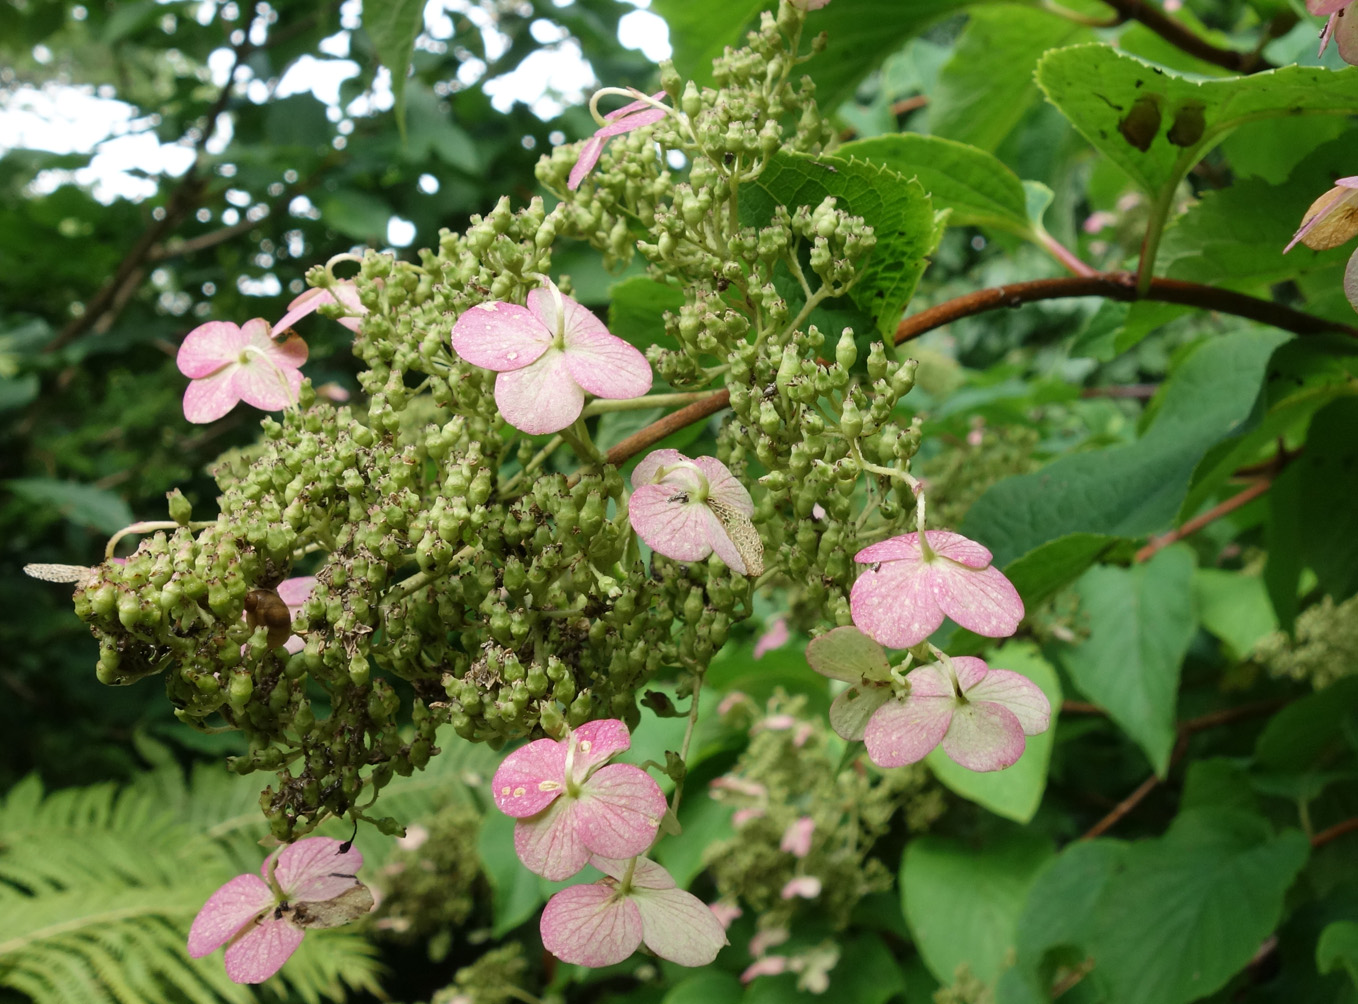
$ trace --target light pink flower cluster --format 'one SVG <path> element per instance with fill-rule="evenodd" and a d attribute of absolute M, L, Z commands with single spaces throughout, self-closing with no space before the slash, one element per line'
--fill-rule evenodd
<path fill-rule="evenodd" d="M 366 313 L 352 282 L 339 282 L 332 290 L 311 288 L 291 302 L 287 314 L 273 327 L 262 318 L 249 319 L 243 327 L 227 321 L 209 321 L 187 334 L 176 357 L 179 370 L 191 380 L 183 399 L 184 418 L 193 423 L 208 423 L 224 417 L 241 401 L 266 411 L 280 411 L 297 402 L 302 382 L 301 366 L 307 361 L 308 351 L 305 342 L 288 328 L 326 303 L 340 302 L 354 315 L 340 318 L 340 323 L 356 331 L 362 313 Z"/>
<path fill-rule="evenodd" d="M 572 425 L 582 412 L 585 392 L 604 398 L 625 399 L 643 396 L 651 389 L 652 375 L 649 364 L 639 351 L 613 334 L 586 308 L 551 285 L 530 291 L 526 306 L 500 301 L 478 304 L 459 316 L 452 329 L 452 346 L 459 356 L 473 365 L 496 372 L 495 401 L 507 423 L 528 434 L 556 433 Z"/>
<path fill-rule="evenodd" d="M 229 978 L 236 983 L 260 983 L 274 975 L 298 947 L 307 929 L 341 926 L 370 911 L 373 905 L 372 894 L 356 877 L 363 856 L 349 844 L 329 838 L 305 838 L 266 858 L 259 875 L 247 873 L 230 880 L 213 894 L 195 918 L 188 937 L 188 951 L 192 958 L 200 958 L 225 945 L 225 966 Z"/>
<path fill-rule="evenodd" d="M 545 908 L 540 924 L 544 945 L 565 962 L 595 967 L 614 964 L 630 956 L 643 942 L 658 955 L 683 965 L 705 965 L 727 941 L 721 925 L 701 900 L 678 888 L 664 868 L 641 856 L 653 843 L 668 803 L 656 782 L 639 767 L 607 762 L 630 746 L 630 734 L 622 721 L 608 720 L 586 723 L 563 740 L 541 739 L 510 753 L 491 780 L 495 805 L 517 820 L 514 846 L 521 861 L 532 871 L 554 881 L 565 880 L 590 863 L 607 877 L 596 883 L 573 886 L 554 895 Z"/>
<path fill-rule="evenodd" d="M 811 641 L 806 659 L 817 673 L 852 684 L 834 700 L 830 710 L 830 724 L 845 740 L 864 740 L 871 761 L 882 767 L 895 767 L 918 762 L 939 744 L 954 761 L 974 771 L 995 771 L 1012 765 L 1024 753 L 1025 737 L 1045 731 L 1050 721 L 1051 705 L 1039 687 L 1017 672 L 989 668 L 979 657 L 957 657 L 923 665 L 902 676 L 891 668 L 881 646 L 850 625 L 836 629 Z"/>
<path fill-rule="evenodd" d="M 763 545 L 751 521 L 754 509 L 750 494 L 723 463 L 712 457 L 689 458 L 675 450 L 655 450 L 638 463 L 631 478 L 634 491 L 629 504 L 629 518 L 633 528 L 645 543 L 658 553 L 679 561 L 699 561 L 715 552 L 735 573 L 757 575 L 763 572 Z"/>

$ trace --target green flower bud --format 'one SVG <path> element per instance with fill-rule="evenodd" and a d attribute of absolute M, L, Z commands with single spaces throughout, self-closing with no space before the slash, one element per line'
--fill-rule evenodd
<path fill-rule="evenodd" d="M 185 526 L 190 522 L 192 509 L 191 505 L 178 488 L 167 493 L 169 514 L 172 519 L 181 526 Z"/>
<path fill-rule="evenodd" d="M 835 352 L 835 358 L 839 367 L 846 371 L 851 370 L 857 360 L 857 347 L 855 342 L 853 328 L 844 328 L 838 341 Z"/>

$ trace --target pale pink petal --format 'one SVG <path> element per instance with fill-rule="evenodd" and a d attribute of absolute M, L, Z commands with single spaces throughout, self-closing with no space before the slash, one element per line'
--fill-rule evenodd
<path fill-rule="evenodd" d="M 265 358 L 253 357 L 250 363 L 235 368 L 232 372 L 234 393 L 244 402 L 265 411 L 275 411 L 284 410 L 298 400 L 303 377 L 299 370 L 292 368 L 277 367 Z"/>
<path fill-rule="evenodd" d="M 1355 0 L 1306 0 L 1307 9 L 1310 14 L 1318 16 L 1327 16 L 1333 14 L 1346 7 Z"/>
<path fill-rule="evenodd" d="M 808 816 L 802 816 L 789 825 L 782 836 L 779 849 L 798 858 L 805 858 L 810 851 L 815 827 L 814 819 Z"/>
<path fill-rule="evenodd" d="M 762 956 L 770 949 L 786 943 L 789 939 L 791 932 L 785 927 L 771 927 L 758 932 L 751 939 L 748 945 L 749 954 L 756 957 Z"/>
<path fill-rule="evenodd" d="M 923 559 L 916 532 L 888 539 L 861 549 L 855 556 L 855 561 L 864 564 L 883 562 L 899 562 L 922 563 Z"/>
<path fill-rule="evenodd" d="M 1050 703 L 1044 692 L 1032 681 L 1016 672 L 1000 669 L 990 669 L 981 681 L 970 687 L 964 687 L 964 696 L 973 703 L 989 702 L 1003 706 L 1015 715 L 1026 735 L 1035 735 L 1045 731 L 1050 723 L 1051 710 Z"/>
<path fill-rule="evenodd" d="M 1336 29 L 1340 17 L 1336 14 L 1332 14 L 1328 18 L 1320 34 L 1317 56 L 1323 56 Z M 1299 232 L 1287 246 L 1284 250 L 1284 254 L 1294 246 L 1303 234 Z"/>
<path fill-rule="evenodd" d="M 625 764 L 611 764 L 596 771 L 583 786 L 573 814 L 573 819 L 580 839 L 590 852 L 608 858 L 627 858 L 644 852 L 653 841 L 667 806 L 665 797 L 655 780 L 638 767 Z"/>
<path fill-rule="evenodd" d="M 834 629 L 812 640 L 806 651 L 806 659 L 813 670 L 829 678 L 857 684 L 864 680 L 886 681 L 890 679 L 890 669 L 884 649 L 855 626 L 842 626 Z"/>
<path fill-rule="evenodd" d="M 850 596 L 851 612 L 854 623 L 874 640 L 890 648 L 908 648 L 928 638 L 942 623 L 944 616 L 935 599 L 929 576 L 923 572 L 923 565 L 901 560 L 884 562 L 863 572 L 854 583 Z"/>
<path fill-rule="evenodd" d="M 227 947 L 224 958 L 227 975 L 234 982 L 242 984 L 258 984 L 275 975 L 300 944 L 304 935 L 303 930 L 283 919 L 277 919 L 270 915 Z"/>
<path fill-rule="evenodd" d="M 930 663 L 919 667 L 906 674 L 910 697 L 945 697 L 951 699 L 955 698 L 952 678 L 944 667 L 938 663 Z M 966 679 L 975 682 L 979 677 L 974 664 L 979 664 L 980 672 L 984 674 L 985 666 L 983 661 L 974 657 L 955 657 L 952 661 L 959 680 Z"/>
<path fill-rule="evenodd" d="M 565 784 L 566 743 L 550 739 L 540 739 L 518 749 L 508 755 L 497 770 L 492 780 L 492 794 L 498 809 L 515 819 L 533 816 L 544 809 L 563 792 Z"/>
<path fill-rule="evenodd" d="M 974 702 L 957 707 L 942 743 L 945 753 L 960 765 L 974 771 L 985 772 L 1003 769 L 1018 760 L 1024 749 L 1024 731 L 1017 717 L 1005 707 L 991 702 Z"/>
<path fill-rule="evenodd" d="M 766 814 L 766 810 L 762 808 L 745 808 L 734 811 L 731 818 L 732 825 L 735 829 L 739 829 L 747 823 L 753 820 L 763 818 Z"/>
<path fill-rule="evenodd" d="M 569 335 L 564 353 L 572 376 L 583 389 L 598 397 L 613 399 L 628 399 L 644 396 L 652 387 L 652 373 L 650 365 L 643 354 L 625 341 L 610 334 Z"/>
<path fill-rule="evenodd" d="M 994 566 L 979 570 L 971 569 L 941 560 L 929 565 L 931 585 L 936 602 L 943 612 L 961 626 L 986 637 L 1007 637 L 1017 630 L 1025 612 L 1022 600 L 1012 583 Z"/>
<path fill-rule="evenodd" d="M 569 172 L 567 188 L 572 191 L 577 190 L 584 178 L 596 167 L 608 138 L 595 135 L 588 139 L 582 147 L 576 163 Z"/>
<path fill-rule="evenodd" d="M 239 360 L 240 353 L 249 342 L 249 335 L 234 323 L 222 321 L 209 321 L 192 330 L 185 338 L 178 351 L 177 365 L 181 373 L 193 379 L 206 377 Z"/>
<path fill-rule="evenodd" d="M 778 975 L 786 971 L 788 963 L 788 958 L 784 956 L 767 956 L 758 959 L 744 970 L 740 976 L 740 981 L 747 984 L 760 976 L 769 975 Z"/>
<path fill-rule="evenodd" d="M 913 694 L 907 701 L 888 701 L 871 718 L 863 735 L 870 759 L 880 767 L 896 767 L 918 762 L 937 746 L 947 733 L 955 704 L 951 697 L 918 697 Z"/>
<path fill-rule="evenodd" d="M 533 435 L 555 433 L 570 426 L 580 414 L 584 401 L 583 391 L 570 374 L 564 353 L 550 348 L 531 365 L 511 372 L 501 372 L 495 382 L 495 399 L 501 413 L 508 423 L 519 430 Z"/>
<path fill-rule="evenodd" d="M 625 723 L 616 719 L 589 721 L 573 731 L 576 746 L 572 763 L 572 776 L 581 781 L 592 768 L 618 753 L 630 748 L 630 734 Z"/>
<path fill-rule="evenodd" d="M 1358 177 L 1351 176 L 1336 180 L 1334 187 L 1324 193 L 1309 206 L 1303 223 L 1282 251 L 1286 253 L 1314 229 L 1323 224 L 1333 224 L 1335 215 L 1342 212 L 1351 213 L 1354 205 L 1358 200 L 1358 194 L 1340 189 L 1358 189 Z M 1333 17 L 1327 24 L 1321 47 L 1322 53 L 1334 31 L 1334 26 L 1343 22 L 1350 47 L 1358 26 L 1358 19 Z M 1317 246 L 1314 241 L 1307 243 L 1317 250 L 1323 250 L 1344 243 L 1353 235 L 1342 228 L 1337 236 L 1331 235 Z"/>
<path fill-rule="evenodd" d="M 629 518 L 632 526 L 644 542 L 656 552 L 679 561 L 696 561 L 707 557 L 713 550 L 712 539 L 715 533 L 724 535 L 719 522 L 706 506 L 689 500 L 689 494 L 663 483 L 652 485 L 643 485 L 634 491 L 629 504 Z"/>
<path fill-rule="evenodd" d="M 356 875 L 363 862 L 362 854 L 350 844 L 346 847 L 341 841 L 326 837 L 314 837 L 300 840 L 279 852 L 274 877 L 290 902 L 320 902 L 340 896 L 356 884 Z"/>
<path fill-rule="evenodd" d="M 663 467 L 667 467 L 682 463 L 691 463 L 691 459 L 674 449 L 660 449 L 652 452 L 638 462 L 631 476 L 631 483 L 634 489 L 654 483 L 657 479 L 656 474 Z"/>
<path fill-rule="evenodd" d="M 832 728 L 841 738 L 852 741 L 863 739 L 868 720 L 891 698 L 890 688 L 883 686 L 851 686 L 835 698 L 829 710 L 829 721 Z"/>
<path fill-rule="evenodd" d="M 724 930 L 729 930 L 730 925 L 744 913 L 737 904 L 726 901 L 719 901 L 708 906 L 711 911 Z"/>
<path fill-rule="evenodd" d="M 562 798 L 552 803 L 540 814 L 529 819 L 521 819 L 515 827 L 514 836 L 516 853 L 522 863 L 531 871 L 552 881 L 561 881 L 579 872 L 589 860 L 589 851 L 582 839 L 582 833 L 575 816 L 578 805 L 575 799 Z"/>
<path fill-rule="evenodd" d="M 295 334 L 289 335 L 280 341 L 273 337 L 270 326 L 261 318 L 250 319 L 241 330 L 248 338 L 250 346 L 256 349 L 281 369 L 297 368 L 304 364 L 308 357 L 308 349 L 305 341 Z M 251 360 L 242 360 L 244 365 L 250 365 Z"/>
<path fill-rule="evenodd" d="M 696 458 L 692 461 L 702 472 L 708 480 L 710 498 L 732 507 L 747 517 L 752 516 L 754 511 L 752 499 L 747 489 L 733 476 L 728 468 L 715 457 L 706 456 Z"/>
<path fill-rule="evenodd" d="M 318 581 L 315 576 L 301 576 L 285 579 L 277 586 L 276 591 L 287 607 L 291 610 L 295 610 L 305 604 L 310 597 Z"/>
<path fill-rule="evenodd" d="M 709 542 L 713 550 L 732 571 L 742 575 L 749 574 L 749 570 L 745 562 L 744 557 L 727 533 L 721 522 L 713 514 L 708 524 Z"/>
<path fill-rule="evenodd" d="M 1358 65 L 1358 10 L 1350 9 L 1346 15 L 1337 16 L 1338 23 L 1335 28 L 1333 33 L 1340 56 L 1347 63 L 1351 65 Z"/>
<path fill-rule="evenodd" d="M 551 345 L 554 336 L 527 307 L 499 300 L 479 304 L 468 309 L 459 316 L 452 329 L 452 347 L 462 359 L 476 366 L 498 372 L 522 369 L 539 359 Z"/>
<path fill-rule="evenodd" d="M 187 421 L 198 424 L 208 423 L 221 418 L 230 412 L 241 399 L 236 392 L 234 379 L 236 367 L 232 366 L 209 376 L 192 380 L 185 391 L 183 399 L 183 411 Z"/>
<path fill-rule="evenodd" d="M 618 895 L 611 882 L 571 886 L 555 894 L 544 908 L 540 923 L 540 930 L 544 947 L 559 959 L 568 963 L 598 968 L 618 963 L 629 957 L 642 942 L 643 926 L 641 914 L 631 898 Z"/>
<path fill-rule="evenodd" d="M 780 897 L 785 900 L 796 897 L 808 899 L 813 899 L 819 896 L 822 890 L 822 883 L 820 879 L 814 876 L 798 876 L 786 882 L 780 893 Z"/>
<path fill-rule="evenodd" d="M 696 896 L 677 888 L 661 890 L 634 888 L 630 897 L 640 914 L 645 945 L 657 956 L 680 965 L 691 967 L 707 965 L 713 961 L 721 948 L 728 943 L 725 930 L 709 908 Z"/>
<path fill-rule="evenodd" d="M 660 889 L 672 889 L 676 887 L 674 879 L 664 867 L 646 857 L 638 857 L 632 868 L 631 885 L 635 888 Z M 621 882 L 632 862 L 632 858 L 610 858 L 594 854 L 590 859 L 590 864 L 603 873 Z"/>
<path fill-rule="evenodd" d="M 598 336 L 613 337 L 604 323 L 591 311 L 572 298 L 561 293 L 553 284 L 536 287 L 527 294 L 526 307 L 544 328 L 555 337 L 559 328 L 568 347 L 573 337 L 580 335 L 585 337 Z M 562 324 L 558 311 L 558 296 L 566 318 Z"/>
<path fill-rule="evenodd" d="M 194 959 L 208 954 L 227 942 L 238 932 L 263 912 L 276 906 L 275 895 L 260 877 L 253 874 L 243 874 L 230 880 L 213 893 L 194 919 L 188 937 L 188 953 Z"/>
<path fill-rule="evenodd" d="M 992 560 L 992 553 L 983 546 L 961 535 L 948 531 L 926 531 L 926 538 L 932 551 L 956 562 L 978 569 L 988 567 Z M 855 557 L 855 562 L 866 563 L 901 560 L 922 561 L 922 555 L 917 532 L 898 536 L 860 550 Z"/>
<path fill-rule="evenodd" d="M 274 330 L 281 332 L 292 326 L 300 319 L 316 311 L 321 305 L 335 302 L 335 298 L 329 290 L 321 288 L 310 288 L 302 293 L 289 303 L 288 310 L 282 318 L 274 324 Z"/>
<path fill-rule="evenodd" d="M 786 619 L 780 617 L 773 620 L 766 630 L 756 641 L 753 651 L 753 657 L 756 661 L 769 652 L 780 648 L 788 642 L 791 636 Z"/>
<path fill-rule="evenodd" d="M 646 101 L 638 100 L 628 104 L 605 115 L 605 124 L 595 134 L 608 137 L 631 131 L 659 121 L 666 117 L 668 109 L 658 108 Z M 659 101 L 666 97 L 666 92 L 660 91 L 650 95 L 652 100 Z"/>

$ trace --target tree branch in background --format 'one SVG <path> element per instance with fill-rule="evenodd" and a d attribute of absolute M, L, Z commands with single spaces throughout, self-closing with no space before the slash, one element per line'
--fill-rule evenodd
<path fill-rule="evenodd" d="M 647 449 L 666 437 L 694 422 L 707 418 L 728 406 L 730 397 L 729 391 L 724 389 L 714 393 L 709 397 L 694 402 L 654 422 L 618 443 L 607 452 L 606 461 L 615 466 L 620 466 L 633 456 Z"/>
<path fill-rule="evenodd" d="M 1153 538 L 1134 554 L 1133 561 L 1137 563 L 1147 561 L 1162 549 L 1189 536 L 1218 519 L 1226 515 L 1265 493 L 1271 487 L 1272 477 L 1261 478 L 1239 493 L 1171 531 Z"/>

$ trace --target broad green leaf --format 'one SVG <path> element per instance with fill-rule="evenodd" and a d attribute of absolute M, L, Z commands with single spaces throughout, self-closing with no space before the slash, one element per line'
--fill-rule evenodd
<path fill-rule="evenodd" d="M 1164 838 L 1140 842 L 1130 847 L 1101 894 L 1089 946 L 1110 998 L 1122 1004 L 1184 1004 L 1215 992 L 1250 960 L 1281 918 L 1284 894 L 1308 857 L 1309 845 L 1302 833 L 1291 829 L 1273 837 L 1262 817 L 1231 810 L 1196 810 L 1180 815 Z"/>
<path fill-rule="evenodd" d="M 953 55 L 940 74 L 937 86 L 930 96 L 929 122 L 932 133 L 992 152 L 1018 124 L 1040 97 L 1032 77 L 1039 58 L 1050 49 L 1094 39 L 1092 31 L 1067 19 L 1030 7 L 1007 3 L 972 9 L 966 28 L 953 49 Z"/>
<path fill-rule="evenodd" d="M 750 205 L 746 211 L 757 217 L 770 218 L 773 204 L 818 206 L 826 197 L 835 197 L 837 207 L 859 217 L 874 228 L 877 243 L 848 297 L 875 320 L 879 335 L 889 340 L 940 236 L 941 227 L 935 220 L 929 198 L 920 183 L 882 166 L 853 158 L 815 157 L 782 152 L 771 157 L 757 181 L 741 191 L 762 192 L 766 203 Z"/>
<path fill-rule="evenodd" d="M 1004 572 L 1024 599 L 1027 608 L 1035 608 L 1066 585 L 1077 578 L 1116 543 L 1116 538 L 1094 534 L 1071 534 L 1048 542 L 1005 566 Z"/>
<path fill-rule="evenodd" d="M 1134 443 L 1064 457 L 1035 472 L 1001 480 L 971 507 L 960 532 L 985 543 L 1000 567 L 1049 541 L 1074 532 L 1134 537 L 1166 528 L 1179 510 L 1193 472 L 1205 452 L 1249 417 L 1271 353 L 1288 336 L 1272 330 L 1244 329 L 1199 344 L 1175 369 L 1162 391 L 1158 410 L 1143 436 Z"/>
<path fill-rule="evenodd" d="M 392 215 L 391 207 L 381 199 L 368 193 L 349 189 L 340 189 L 324 199 L 319 206 L 322 218 L 328 226 L 350 237 L 380 245 L 385 243 L 388 226 Z"/>
<path fill-rule="evenodd" d="M 973 146 L 937 137 L 908 132 L 847 143 L 836 150 L 836 156 L 856 158 L 885 166 L 905 177 L 917 179 L 931 198 L 935 210 L 949 209 L 948 226 L 991 226 L 1028 238 L 1033 230 L 1028 214 L 1027 195 L 1019 178 L 994 156 Z"/>
<path fill-rule="evenodd" d="M 1350 921 L 1337 921 L 1327 926 L 1322 932 L 1316 947 L 1316 964 L 1319 971 L 1324 974 L 1342 970 L 1346 971 L 1354 985 L 1358 987 L 1358 922 Z"/>
<path fill-rule="evenodd" d="M 1291 465 L 1274 478 L 1267 495 L 1269 514 L 1264 536 L 1267 558 L 1264 570 L 1264 579 L 1280 628 L 1292 632 L 1300 607 L 1299 598 L 1305 565 L 1300 539 L 1301 533 L 1298 515 L 1302 504 L 1300 468 Z"/>
<path fill-rule="evenodd" d="M 852 95 L 854 87 L 888 55 L 928 25 L 976 0 L 854 0 L 853 4 L 840 1 L 808 14 L 805 38 L 823 31 L 829 36 L 829 48 L 797 71 L 810 75 L 817 85 L 817 101 L 829 112 Z M 765 0 L 656 0 L 650 9 L 664 18 L 669 26 L 674 63 L 681 73 L 707 85 L 713 81 L 711 62 L 728 46 L 743 45 L 746 31 L 757 26 L 759 13 L 771 5 Z"/>
<path fill-rule="evenodd" d="M 382 64 L 390 71 L 397 123 L 404 138 L 405 132 L 405 85 L 414 50 L 415 39 L 423 29 L 425 0 L 388 0 L 382 3 L 368 3 L 363 9 L 363 25 Z"/>
<path fill-rule="evenodd" d="M 1358 489 L 1358 442 L 1353 435 L 1358 423 L 1358 400 L 1345 396 L 1325 406 L 1312 419 L 1304 452 L 1295 462 L 1300 480 L 1299 538 L 1304 558 L 1316 574 L 1323 589 L 1338 603 L 1358 592 Z"/>
<path fill-rule="evenodd" d="M 1197 569 L 1194 574 L 1193 593 L 1202 626 L 1222 642 L 1232 660 L 1240 661 L 1247 657 L 1256 642 L 1265 635 L 1278 629 L 1278 625 L 1264 582 L 1259 576 L 1219 569 Z"/>
<path fill-rule="evenodd" d="M 697 971 L 676 983 L 662 999 L 661 1004 L 740 1004 L 745 991 L 744 987 L 735 975 L 712 968 Z"/>
<path fill-rule="evenodd" d="M 1213 80 L 1190 80 L 1103 45 L 1082 45 L 1050 52 L 1038 63 L 1037 84 L 1089 142 L 1120 167 L 1148 193 L 1156 194 L 1174 185 L 1205 154 L 1237 126 L 1250 121 L 1309 113 L 1339 115 L 1358 114 L 1358 68 L 1335 71 L 1312 67 L 1291 66 L 1247 76 Z"/>
<path fill-rule="evenodd" d="M 678 341 L 666 333 L 663 318 L 667 311 L 677 313 L 686 300 L 683 291 L 645 276 L 638 276 L 616 283 L 611 287 L 608 320 L 609 331 L 643 351 L 652 344 L 671 349 L 678 349 Z"/>
<path fill-rule="evenodd" d="M 1346 747 L 1343 728 L 1346 717 L 1358 712 L 1358 677 L 1351 676 L 1340 679 L 1325 689 L 1293 702 L 1274 714 L 1260 735 L 1255 748 L 1255 758 L 1259 765 L 1274 771 L 1300 772 L 1317 770 L 1330 765 L 1331 760 Z"/>
<path fill-rule="evenodd" d="M 530 919 L 554 892 L 590 878 L 578 876 L 564 882 L 553 883 L 534 874 L 524 867 L 515 853 L 513 833 L 515 820 L 492 809 L 483 819 L 477 842 L 477 850 L 491 887 L 494 918 L 492 933 L 497 938 L 517 928 Z M 597 878 L 599 874 L 589 869 L 586 874 Z"/>
<path fill-rule="evenodd" d="M 1044 792 L 1062 696 L 1061 686 L 1055 671 L 1031 643 L 1010 642 L 986 658 L 992 668 L 1008 669 L 1023 674 L 1039 686 L 1050 701 L 1053 711 L 1050 729 L 1038 735 L 1027 737 L 1024 753 L 1014 765 L 1001 771 L 981 773 L 967 770 L 948 758 L 941 748 L 935 749 L 925 760 L 940 782 L 956 793 L 1000 815 L 1020 823 L 1028 823 L 1036 813 Z"/>
<path fill-rule="evenodd" d="M 1224 756 L 1191 762 L 1188 767 L 1180 800 L 1180 812 L 1202 809 L 1227 809 L 1258 813 L 1258 802 L 1247 772 L 1239 761 Z"/>
<path fill-rule="evenodd" d="M 112 491 L 76 482 L 39 477 L 13 479 L 3 482 L 5 487 L 27 502 L 51 508 L 62 518 L 77 525 L 111 535 L 134 522 L 133 514 L 125 501 Z"/>
<path fill-rule="evenodd" d="M 1079 645 L 1061 647 L 1060 660 L 1080 691 L 1107 710 L 1111 718 L 1145 751 L 1158 775 L 1165 776 L 1175 736 L 1175 712 L 1180 666 L 1196 629 L 1192 592 L 1193 554 L 1185 545 L 1178 545 L 1161 551 L 1145 564 L 1126 569 L 1103 566 L 1090 569 L 1074 586 L 1080 600 L 1081 623 L 1090 633 Z"/>
<path fill-rule="evenodd" d="M 926 836 L 909 842 L 902 864 L 900 882 L 904 913 L 918 949 L 933 975 L 946 985 L 953 982 L 958 965 L 966 964 L 974 976 L 992 985 L 1017 941 L 1017 919 L 1036 874 L 1053 855 L 1049 839 L 1023 830 L 1013 830 L 979 848 L 949 838 Z"/>

